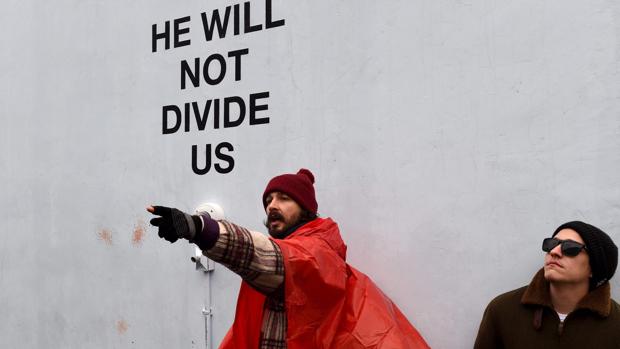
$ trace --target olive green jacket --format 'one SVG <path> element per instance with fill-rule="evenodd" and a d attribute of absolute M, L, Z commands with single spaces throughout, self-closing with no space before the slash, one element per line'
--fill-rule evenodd
<path fill-rule="evenodd" d="M 543 348 L 547 349 L 558 348 L 566 349 L 573 348 L 620 348 L 620 307 L 610 296 L 610 285 L 607 283 L 589 292 L 579 303 L 576 309 L 568 315 L 562 324 L 552 306 L 548 283 L 544 278 L 544 273 L 542 268 L 534 277 L 530 285 L 501 295 L 491 301 L 484 313 L 474 347 L 476 349 L 486 349 L 513 348 L 526 349 Z"/>

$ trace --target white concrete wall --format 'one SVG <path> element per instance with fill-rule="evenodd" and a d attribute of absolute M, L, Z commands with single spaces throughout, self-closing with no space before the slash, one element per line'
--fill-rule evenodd
<path fill-rule="evenodd" d="M 0 13 L 0 116 L 0 200 L 2 239 L 0 246 L 0 346 L 10 348 L 204 348 L 203 306 L 207 279 L 188 262 L 193 248 L 183 241 L 170 246 L 149 225 L 145 205 L 158 202 L 189 210 L 205 200 L 221 203 L 232 221 L 259 230 L 263 216 L 260 195 L 271 176 L 308 166 L 315 173 L 320 214 L 335 218 L 349 247 L 349 262 L 367 273 L 390 295 L 434 348 L 471 348 L 484 307 L 493 296 L 527 283 L 542 263 L 541 240 L 566 220 L 580 219 L 598 225 L 620 243 L 620 4 L 616 1 L 464 1 L 458 0 L 362 1 L 273 1 L 273 19 L 285 19 L 285 26 L 205 43 L 201 32 L 200 14 L 237 3 L 230 1 L 61 1 L 5 0 Z M 269 91 L 269 124 L 162 135 L 162 106 L 265 91 Z M 227 76 L 220 85 L 180 89 L 180 61 L 244 48 L 250 53 L 242 58 L 242 80 Z M 239 278 L 219 266 L 213 275 L 215 340 L 219 341 L 232 321 Z M 191 146 L 231 142 L 235 164 L 231 173 L 194 175 L 191 165 Z M 190 46 L 151 53 L 151 25 L 190 15 Z M 264 1 L 251 0 L 253 22 L 263 23 Z M 613 295 L 618 298 L 619 280 L 612 281 Z"/>

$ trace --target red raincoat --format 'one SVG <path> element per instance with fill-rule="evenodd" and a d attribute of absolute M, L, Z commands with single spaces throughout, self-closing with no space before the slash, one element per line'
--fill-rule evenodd
<path fill-rule="evenodd" d="M 388 349 L 429 348 L 421 336 L 396 306 L 367 276 L 346 264 L 346 246 L 341 238 L 337 224 L 330 219 L 318 218 L 306 224 L 285 239 L 273 241 L 279 245 L 283 253 L 285 268 L 285 303 L 287 318 L 287 349 Z M 265 296 L 243 282 L 240 290 L 234 322 L 219 349 L 257 349 L 259 344 Z"/>

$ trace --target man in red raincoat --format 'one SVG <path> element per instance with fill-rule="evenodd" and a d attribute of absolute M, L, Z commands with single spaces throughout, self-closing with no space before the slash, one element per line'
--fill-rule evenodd
<path fill-rule="evenodd" d="M 148 206 L 148 211 L 159 216 L 151 220 L 151 224 L 159 227 L 159 236 L 171 242 L 183 237 L 198 245 L 208 257 L 224 265 L 243 278 L 234 323 L 221 344 L 220 349 L 296 349 L 429 348 L 424 340 L 391 300 L 365 275 L 346 263 L 346 248 L 336 223 L 329 218 L 318 218 L 313 175 L 308 169 L 302 169 L 296 174 L 285 174 L 272 178 L 263 193 L 263 204 L 267 215 L 265 224 L 271 237 L 251 231 L 226 221 L 215 221 L 207 215 L 190 215 L 173 208 L 158 206 Z"/>

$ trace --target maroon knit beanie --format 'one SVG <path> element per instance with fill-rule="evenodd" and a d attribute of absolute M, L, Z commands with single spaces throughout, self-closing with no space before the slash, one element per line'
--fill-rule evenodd
<path fill-rule="evenodd" d="M 314 187 L 314 175 L 307 169 L 302 168 L 295 174 L 285 174 L 277 176 L 270 180 L 263 194 L 263 204 L 266 209 L 266 199 L 271 192 L 278 191 L 287 194 L 298 204 L 303 208 L 315 214 L 317 213 L 318 205 L 316 201 Z"/>

